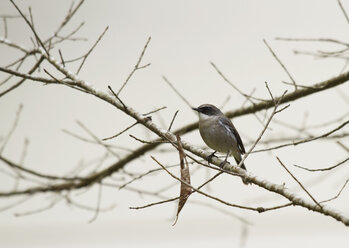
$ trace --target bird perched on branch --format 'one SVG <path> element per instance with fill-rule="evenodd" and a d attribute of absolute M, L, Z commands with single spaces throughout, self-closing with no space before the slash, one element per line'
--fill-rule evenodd
<path fill-rule="evenodd" d="M 218 108 L 213 105 L 209 104 L 203 104 L 196 108 L 192 108 L 199 113 L 199 130 L 202 138 L 207 145 L 215 151 L 208 158 L 209 162 L 217 151 L 226 154 L 225 160 L 222 162 L 221 166 L 222 168 L 227 161 L 228 156 L 233 156 L 238 165 L 242 159 L 241 155 L 245 153 L 245 149 L 242 141 L 240 136 L 230 119 L 225 116 Z M 247 170 L 243 162 L 241 165 L 242 169 Z"/>

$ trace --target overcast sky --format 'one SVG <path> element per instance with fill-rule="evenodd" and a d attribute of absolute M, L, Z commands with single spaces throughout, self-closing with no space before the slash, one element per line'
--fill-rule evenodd
<path fill-rule="evenodd" d="M 220 106 L 230 97 L 223 110 L 233 110 L 242 106 L 245 99 L 221 79 L 209 62 L 215 63 L 226 76 L 244 92 L 249 93 L 255 89 L 255 96 L 268 98 L 264 82 L 268 82 L 273 93 L 278 96 L 285 90 L 293 90 L 281 81 L 291 81 L 263 43 L 264 38 L 278 55 L 299 84 L 310 85 L 339 75 L 345 63 L 339 59 L 319 60 L 309 56 L 294 54 L 294 50 L 308 51 L 327 50 L 338 48 L 327 44 L 277 41 L 276 37 L 349 39 L 349 26 L 336 0 L 285 1 L 272 0 L 200 1 L 90 1 L 86 2 L 63 33 L 67 34 L 84 21 L 84 25 L 77 37 L 87 38 L 88 41 L 68 41 L 60 48 L 66 60 L 85 54 L 108 25 L 108 31 L 88 59 L 79 76 L 101 90 L 107 91 L 108 84 L 117 90 L 132 70 L 147 39 L 152 37 L 142 63 L 152 63 L 149 67 L 136 73 L 120 95 L 123 100 L 143 114 L 163 105 L 168 107 L 153 119 L 158 125 L 168 126 L 175 111 L 179 110 L 173 129 L 197 120 L 197 116 L 169 87 L 161 77 L 166 76 L 193 106 L 210 103 Z M 146 247 L 209 247 L 213 244 L 222 246 L 239 247 L 242 233 L 247 232 L 246 247 L 302 247 L 310 244 L 319 248 L 347 243 L 349 239 L 348 229 L 330 218 L 296 207 L 260 214 L 221 207 L 225 210 L 245 218 L 253 225 L 244 226 L 238 219 L 206 207 L 193 204 L 186 205 L 176 226 L 172 227 L 176 205 L 168 204 L 143 210 L 130 210 L 129 206 L 139 206 L 158 200 L 123 191 L 104 189 L 102 196 L 102 205 L 118 204 L 114 210 L 100 214 L 95 222 L 88 224 L 94 213 L 76 208 L 71 208 L 62 203 L 45 212 L 23 217 L 14 217 L 14 213 L 20 213 L 46 206 L 50 195 L 37 196 L 17 208 L 0 213 L 0 247 L 7 247 Z M 18 127 L 2 155 L 19 162 L 25 138 L 30 142 L 24 166 L 51 174 L 62 174 L 77 166 L 78 162 L 98 158 L 105 153 L 103 148 L 81 142 L 64 133 L 62 128 L 89 137 L 75 122 L 80 121 L 101 138 L 111 136 L 131 124 L 133 120 L 101 101 L 66 87 L 47 85 L 28 81 L 18 89 L 0 99 L 0 137 L 4 137 L 11 128 L 19 105 L 24 104 Z M 296 185 L 277 163 L 275 155 L 280 156 L 288 165 L 301 164 L 305 166 L 323 167 L 331 165 L 345 157 L 345 152 L 332 143 L 321 142 L 265 154 L 256 153 L 247 159 L 245 166 L 254 173 L 276 183 L 284 183 L 291 188 Z M 299 127 L 307 114 L 309 124 L 322 123 L 340 116 L 348 111 L 348 105 L 336 90 L 330 90 L 293 103 L 278 119 Z M 211 191 L 225 199 L 234 203 L 270 206 L 286 202 L 254 186 L 244 187 L 237 178 L 223 177 L 213 182 Z M 31 5 L 36 30 L 43 39 L 49 37 L 63 20 L 71 3 L 67 1 L 26 0 L 16 2 L 25 13 Z M 320 199 L 326 199 L 336 194 L 348 175 L 348 170 L 342 169 L 321 177 L 297 170 L 297 175 L 306 182 L 324 180 L 323 185 L 311 187 L 312 192 Z M 8 39 L 31 48 L 30 31 L 22 19 L 9 19 L 8 24 Z M 257 137 L 263 126 L 252 115 L 233 120 L 246 144 Z M 113 144 L 135 148 L 142 145 L 130 138 L 129 133 L 145 139 L 155 137 L 139 127 L 120 137 Z M 156 189 L 174 182 L 166 173 L 135 185 L 147 189 Z M 0 45 L 0 65 L 3 66 L 17 58 L 18 52 Z M 131 171 L 155 168 L 147 153 L 142 161 L 132 164 Z M 95 207 L 97 200 L 97 186 L 87 195 L 77 200 L 84 204 Z M 331 205 L 348 214 L 348 192 L 343 192 L 343 196 Z M 9 1 L 0 1 L 0 15 L 18 14 Z M 291 132 L 273 123 L 272 129 L 267 132 L 267 137 L 279 137 Z M 182 138 L 200 146 L 204 145 L 197 130 Z M 12 188 L 12 181 L 5 177 L 0 183 L 1 192 Z M 207 176 L 203 170 L 193 178 L 196 186 Z M 177 154 L 161 155 L 168 164 L 177 160 Z M 193 195 L 192 199 L 215 204 L 199 196 Z M 12 202 L 14 198 L 0 201 L 2 207 Z M 349 93 L 349 85 L 343 85 L 338 90 Z M 173 197 L 180 191 L 178 187 L 168 194 Z M 343 5 L 349 12 L 349 1 L 343 0 Z M 52 56 L 60 57 L 56 48 Z M 0 35 L 5 33 L 1 22 Z M 77 67 L 72 65 L 70 70 L 75 71 Z M 306 198 L 302 191 L 296 191 Z M 49 71 L 54 69 L 46 65 Z"/>

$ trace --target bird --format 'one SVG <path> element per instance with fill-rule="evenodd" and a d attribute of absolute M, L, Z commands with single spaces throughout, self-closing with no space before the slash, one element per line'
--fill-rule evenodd
<path fill-rule="evenodd" d="M 227 164 L 227 158 L 232 155 L 238 166 L 242 159 L 242 155 L 246 153 L 242 140 L 239 134 L 233 124 L 231 120 L 227 117 L 215 106 L 211 104 L 203 104 L 196 108 L 191 108 L 199 113 L 199 131 L 202 138 L 205 143 L 209 147 L 215 151 L 208 157 L 209 163 L 216 152 L 218 152 L 226 154 L 225 160 L 220 165 L 222 168 L 226 162 Z M 242 169 L 246 170 L 246 166 L 242 162 L 241 167 Z"/>

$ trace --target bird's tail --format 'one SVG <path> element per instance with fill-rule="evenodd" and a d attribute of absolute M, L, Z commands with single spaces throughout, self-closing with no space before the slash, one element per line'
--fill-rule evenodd
<path fill-rule="evenodd" d="M 245 185 L 251 184 L 250 183 L 246 178 L 242 177 L 242 180 Z M 242 163 L 240 168 L 245 169 L 243 170 L 247 170 L 247 169 L 244 163 Z M 239 160 L 235 158 L 235 160 L 237 164 L 238 166 L 241 161 L 241 157 Z"/>
<path fill-rule="evenodd" d="M 235 161 L 236 161 L 237 165 L 239 165 L 241 161 L 241 157 L 238 159 L 234 157 Z M 242 169 L 247 170 L 247 169 L 244 163 L 242 163 L 241 166 Z"/>

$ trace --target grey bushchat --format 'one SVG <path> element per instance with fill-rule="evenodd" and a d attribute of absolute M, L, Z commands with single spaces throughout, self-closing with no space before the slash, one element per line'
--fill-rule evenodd
<path fill-rule="evenodd" d="M 220 152 L 226 154 L 225 159 L 221 165 L 222 167 L 227 161 L 228 156 L 233 156 L 238 165 L 242 159 L 241 155 L 245 153 L 245 149 L 243 143 L 239 134 L 233 124 L 231 120 L 224 115 L 218 108 L 213 105 L 209 104 L 203 104 L 196 108 L 192 108 L 199 113 L 199 130 L 202 138 L 207 145 L 208 146 L 215 151 L 208 158 L 208 162 L 214 156 L 215 152 Z M 241 166 L 241 168 L 246 170 L 244 163 Z"/>

